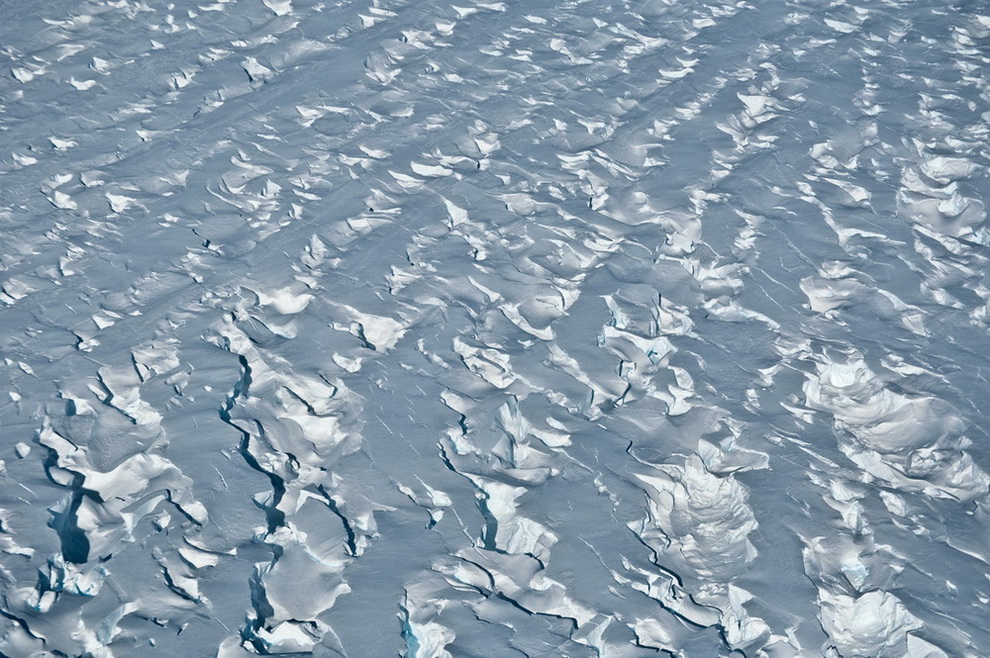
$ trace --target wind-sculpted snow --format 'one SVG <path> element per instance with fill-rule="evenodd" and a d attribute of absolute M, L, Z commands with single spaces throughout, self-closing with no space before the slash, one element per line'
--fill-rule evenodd
<path fill-rule="evenodd" d="M 289 656 L 430 658 L 484 656 L 980 657 L 990 648 L 985 611 L 990 599 L 990 437 L 985 426 L 990 338 L 990 231 L 986 223 L 990 10 L 979 2 L 577 1 L 231 0 L 168 3 L 94 0 L 7 4 L 0 30 L 0 319 L 5 396 L 0 407 L 0 656 Z"/>

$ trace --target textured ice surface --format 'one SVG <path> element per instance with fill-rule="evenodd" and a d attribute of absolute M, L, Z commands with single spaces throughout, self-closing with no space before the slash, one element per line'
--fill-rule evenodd
<path fill-rule="evenodd" d="M 961 0 L 757 1 L 589 0 L 176 0 L 0 1 L 0 377 L 0 655 L 91 657 L 305 655 L 358 658 L 569 657 L 980 657 L 990 653 L 990 443 L 985 412 L 990 394 L 990 239 L 985 210 L 990 118 L 990 6 Z"/>

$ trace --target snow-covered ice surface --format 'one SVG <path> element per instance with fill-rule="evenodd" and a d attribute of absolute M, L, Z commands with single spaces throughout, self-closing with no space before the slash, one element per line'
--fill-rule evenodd
<path fill-rule="evenodd" d="M 990 113 L 990 5 L 968 0 L 757 1 L 595 0 L 140 0 L 0 1 L 0 352 L 4 390 L 0 408 L 0 654 L 7 656 L 187 656 L 510 657 L 764 656 L 975 657 L 990 653 L 990 437 L 985 421 L 990 400 L 990 236 L 985 211 Z"/>

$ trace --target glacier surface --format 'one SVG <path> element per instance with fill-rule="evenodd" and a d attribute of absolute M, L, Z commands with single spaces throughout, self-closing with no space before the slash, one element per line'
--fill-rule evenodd
<path fill-rule="evenodd" d="M 17 3 L 0 1 L 0 378 L 0 655 L 14 658 L 305 655 L 329 658 L 605 657 L 980 657 L 990 653 L 990 433 L 990 238 L 985 205 L 990 124 L 990 5 L 964 0 L 451 0 L 50 0 Z"/>

